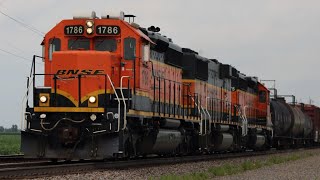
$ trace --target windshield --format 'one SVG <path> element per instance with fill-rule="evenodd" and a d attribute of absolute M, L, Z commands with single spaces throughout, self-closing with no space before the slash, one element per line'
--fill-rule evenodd
<path fill-rule="evenodd" d="M 261 103 L 265 103 L 266 101 L 266 92 L 264 91 L 259 91 L 259 102 Z"/>
<path fill-rule="evenodd" d="M 69 39 L 68 44 L 68 49 L 71 50 L 76 50 L 80 49 L 83 50 L 89 50 L 90 48 L 90 40 L 88 39 L 80 38 L 82 39 L 78 38 L 76 39 Z"/>
<path fill-rule="evenodd" d="M 106 51 L 115 52 L 117 48 L 117 43 L 116 39 L 96 39 L 94 42 L 94 44 L 95 50 L 100 51 Z"/>

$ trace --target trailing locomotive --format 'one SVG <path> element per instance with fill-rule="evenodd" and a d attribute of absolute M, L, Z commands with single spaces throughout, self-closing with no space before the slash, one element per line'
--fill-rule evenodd
<path fill-rule="evenodd" d="M 147 29 L 129 21 L 136 16 L 121 13 L 117 15 L 107 14 L 98 19 L 94 11 L 90 16 L 82 15 L 60 22 L 46 34 L 42 43 L 44 53 L 42 58 L 45 64 L 45 72 L 42 74 L 35 72 L 36 59 L 40 56 L 34 56 L 30 79 L 32 86 L 28 87 L 28 94 L 32 94 L 32 103 L 26 102 L 25 129 L 21 132 L 22 142 L 21 149 L 26 157 L 40 157 L 56 159 L 101 159 L 113 157 L 131 157 L 150 154 L 171 155 L 180 155 L 205 152 L 238 151 L 248 149 L 265 150 L 273 146 L 274 132 L 277 137 L 284 136 L 291 141 L 293 137 L 298 137 L 304 141 L 311 138 L 309 125 L 306 130 L 296 129 L 296 120 L 305 122 L 306 117 L 296 108 L 283 108 L 288 104 L 271 101 L 272 108 L 270 112 L 270 91 L 255 78 L 247 76 L 228 64 L 223 64 L 214 59 L 209 59 L 188 48 L 183 48 L 159 33 L 160 29 L 152 26 Z M 280 121 L 292 122 L 294 128 L 282 127 Z M 44 78 L 44 85 L 38 86 L 35 82 L 40 78 Z M 291 120 L 278 118 L 279 111 Z"/>

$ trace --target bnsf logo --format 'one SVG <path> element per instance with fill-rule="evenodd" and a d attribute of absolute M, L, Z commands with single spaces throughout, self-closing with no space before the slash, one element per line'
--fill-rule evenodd
<path fill-rule="evenodd" d="M 94 74 L 92 75 L 100 74 L 104 74 L 104 70 L 92 70 L 86 69 L 84 70 L 59 70 L 55 73 L 58 75 L 75 75 L 79 74 L 88 75 Z"/>

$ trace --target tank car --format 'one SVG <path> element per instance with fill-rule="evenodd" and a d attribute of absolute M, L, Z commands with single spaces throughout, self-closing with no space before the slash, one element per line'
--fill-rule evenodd
<path fill-rule="evenodd" d="M 309 116 L 308 116 L 301 111 L 300 107 L 295 104 L 287 104 L 284 98 L 277 97 L 271 101 L 271 114 L 274 132 L 274 136 L 273 139 L 275 147 L 290 146 L 297 146 L 306 144 L 310 144 L 312 140 L 311 131 L 312 133 L 313 126 L 312 122 Z"/>
<path fill-rule="evenodd" d="M 304 113 L 308 115 L 311 119 L 313 127 L 313 132 L 312 130 L 313 136 L 312 134 L 315 143 L 317 143 L 319 142 L 319 138 L 320 122 L 320 108 L 314 105 L 310 104 L 298 104 L 298 105 Z"/>

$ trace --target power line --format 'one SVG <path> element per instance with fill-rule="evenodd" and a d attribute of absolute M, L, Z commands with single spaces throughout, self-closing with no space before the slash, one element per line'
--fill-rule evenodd
<path fill-rule="evenodd" d="M 24 55 L 24 56 L 27 55 L 32 54 L 34 53 L 26 52 L 26 51 L 21 49 L 21 48 L 18 47 L 6 40 L 4 40 L 7 45 L 7 46 L 11 46 L 15 51 L 13 51 L 17 53 L 15 54 Z"/>
<path fill-rule="evenodd" d="M 14 18 L 0 10 L 0 13 L 12 20 L 26 28 L 41 36 L 41 37 L 45 34 L 33 26 L 31 25 L 29 25 L 19 20 Z"/>
<path fill-rule="evenodd" d="M 30 63 L 31 62 L 30 59 L 28 59 L 22 56 L 16 54 L 8 51 L 0 48 L 0 51 L 4 52 L 13 56 L 17 57 L 21 59 L 29 62 Z M 36 62 L 37 64 L 41 64 L 42 63 Z"/>

